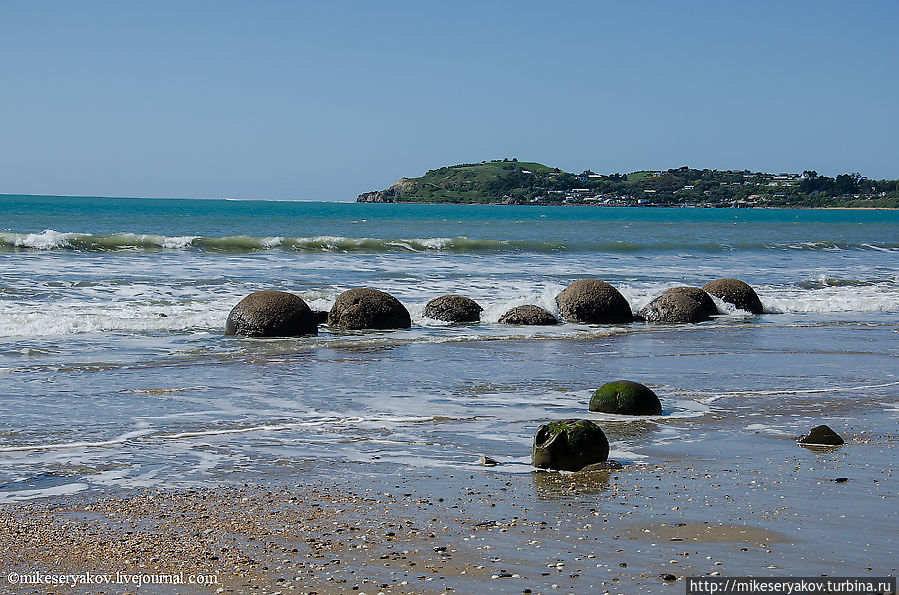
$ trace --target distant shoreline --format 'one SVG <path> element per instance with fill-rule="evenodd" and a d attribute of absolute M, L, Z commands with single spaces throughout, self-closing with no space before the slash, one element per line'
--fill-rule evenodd
<path fill-rule="evenodd" d="M 381 204 L 385 205 L 486 206 L 562 207 L 648 208 L 722 210 L 842 210 L 875 211 L 897 211 L 899 208 L 887 207 L 855 207 L 833 206 L 818 207 L 808 206 L 763 206 L 719 207 L 695 205 L 618 205 L 596 204 L 506 204 L 498 202 L 442 202 L 420 201 L 382 202 L 368 202 L 337 200 L 244 198 L 177 197 L 161 197 L 109 196 L 0 193 L 0 197 L 14 197 L 44 199 L 88 199 L 111 200 L 148 200 L 256 202 L 322 203 L 327 204 Z"/>

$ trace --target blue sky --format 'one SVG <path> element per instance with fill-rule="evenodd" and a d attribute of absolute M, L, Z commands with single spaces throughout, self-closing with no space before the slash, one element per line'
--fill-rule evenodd
<path fill-rule="evenodd" d="M 812 169 L 827 175 L 856 171 L 871 178 L 899 178 L 899 45 L 896 41 L 899 2 L 440 2 L 90 2 L 0 2 L 0 193 L 351 200 L 361 192 L 385 188 L 401 176 L 415 176 L 442 165 L 506 157 L 537 161 L 570 171 L 625 172 L 682 166 L 779 172 Z"/>

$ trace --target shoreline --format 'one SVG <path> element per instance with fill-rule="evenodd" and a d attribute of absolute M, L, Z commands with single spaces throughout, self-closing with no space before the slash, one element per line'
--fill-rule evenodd
<path fill-rule="evenodd" d="M 799 206 L 767 207 L 732 207 L 728 206 L 714 207 L 671 205 L 617 205 L 583 204 L 507 204 L 499 202 L 480 203 L 432 202 L 415 201 L 390 203 L 352 200 L 327 200 L 276 198 L 272 199 L 258 198 L 202 197 L 171 197 L 131 196 L 125 197 L 80 195 L 30 194 L 18 194 L 0 193 L 0 197 L 14 197 L 44 199 L 87 199 L 120 200 L 204 201 L 241 202 L 309 203 L 336 204 L 381 204 L 404 205 L 461 206 L 517 206 L 540 207 L 598 207 L 621 208 L 675 208 L 737 210 L 850 210 L 873 211 L 897 211 L 899 208 L 881 207 L 847 207 L 839 206 L 817 207 Z"/>
<path fill-rule="evenodd" d="M 499 202 L 485 203 L 424 202 L 400 202 L 382 203 L 363 201 L 354 201 L 358 204 L 410 205 L 453 206 L 490 206 L 547 207 L 553 208 L 560 207 L 630 208 L 637 209 L 645 209 L 649 208 L 662 209 L 745 210 L 848 210 L 871 211 L 899 211 L 899 208 L 881 207 L 841 207 L 837 206 L 823 207 L 791 206 L 777 207 L 773 206 L 757 207 L 748 206 L 744 207 L 733 207 L 729 206 L 715 207 L 672 205 L 620 205 L 586 204 L 507 204 Z"/>
<path fill-rule="evenodd" d="M 663 593 L 689 576 L 896 576 L 896 536 L 878 531 L 895 520 L 895 436 L 876 431 L 867 419 L 840 426 L 848 444 L 829 448 L 802 447 L 783 435 L 725 428 L 710 440 L 669 442 L 648 448 L 651 462 L 627 462 L 621 471 L 505 473 L 503 465 L 481 469 L 417 468 L 383 462 L 358 463 L 309 459 L 270 469 L 257 483 L 157 490 L 121 488 L 0 505 L 0 559 L 9 572 L 143 574 L 215 576 L 212 587 L 174 586 L 152 592 L 175 593 L 244 592 L 269 589 L 287 593 L 426 593 L 487 591 L 526 592 Z M 31 586 L 6 584 L 15 592 L 46 592 Z M 685 418 L 676 423 L 687 428 L 695 422 Z M 729 397 L 733 411 L 741 397 Z"/>
<path fill-rule="evenodd" d="M 215 576 L 213 587 L 174 585 L 149 587 L 153 593 L 267 592 L 296 593 L 400 593 L 483 592 L 668 593 L 690 576 L 895 576 L 898 537 L 882 530 L 897 521 L 895 412 L 877 405 L 882 397 L 844 403 L 817 389 L 791 396 L 789 420 L 770 425 L 771 410 L 784 408 L 780 398 L 763 399 L 744 390 L 710 392 L 713 406 L 700 417 L 662 416 L 647 420 L 598 419 L 623 470 L 563 473 L 524 469 L 525 444 L 498 444 L 485 437 L 459 451 L 469 456 L 419 466 L 375 445 L 350 460 L 310 446 L 304 454 L 282 450 L 253 458 L 249 469 L 228 468 L 178 483 L 176 472 L 165 479 L 176 484 L 162 489 L 98 486 L 70 495 L 49 496 L 0 505 L 0 561 L 7 570 L 0 581 L 11 593 L 46 593 L 46 585 L 9 585 L 9 573 L 109 574 Z M 840 447 L 801 447 L 794 437 L 820 422 L 832 425 L 847 442 Z M 211 452 L 238 447 L 232 438 L 221 440 L 204 436 L 193 447 Z M 473 447 L 501 462 L 493 468 L 476 465 Z M 252 443 L 269 443 L 272 437 L 262 432 Z M 678 354 L 666 364 L 675 367 L 686 354 Z M 127 586 L 110 592 L 135 592 Z"/>

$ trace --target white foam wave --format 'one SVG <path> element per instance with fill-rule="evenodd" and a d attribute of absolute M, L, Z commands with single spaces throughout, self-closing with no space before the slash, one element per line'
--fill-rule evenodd
<path fill-rule="evenodd" d="M 52 444 L 42 444 L 18 446 L 10 446 L 0 447 L 0 452 L 28 452 L 42 450 L 65 450 L 89 448 L 99 448 L 116 445 L 131 441 L 151 433 L 153 430 L 145 428 L 128 432 L 112 439 L 103 441 L 82 441 Z"/>
<path fill-rule="evenodd" d="M 12 492 L 0 492 L 0 504 L 5 503 L 9 503 L 41 498 L 56 496 L 71 495 L 88 489 L 88 484 L 83 482 L 74 482 L 68 484 L 60 485 L 41 489 L 19 490 Z"/>
<path fill-rule="evenodd" d="M 89 234 L 69 233 L 63 233 L 48 229 L 38 234 L 25 234 L 6 232 L 0 232 L 0 237 L 5 242 L 13 246 L 31 248 L 41 250 L 49 250 L 68 247 L 70 239 L 85 236 Z"/>
<path fill-rule="evenodd" d="M 312 427 L 320 427 L 326 425 L 332 426 L 365 425 L 388 423 L 420 423 L 434 421 L 435 417 L 428 417 L 415 416 L 411 417 L 373 417 L 369 418 L 357 417 L 324 418 L 320 419 L 282 424 L 262 424 L 248 427 L 193 431 L 158 436 L 161 438 L 173 440 L 211 436 L 260 432 L 277 432 Z"/>
<path fill-rule="evenodd" d="M 818 394 L 849 391 L 855 391 L 866 390 L 899 386 L 899 381 L 886 383 L 865 385 L 847 387 L 843 386 L 833 387 L 825 387 L 810 389 L 785 389 L 761 390 L 748 390 L 720 392 L 697 400 L 703 403 L 710 403 L 718 400 L 722 398 L 735 397 L 770 396 L 796 394 Z"/>
<path fill-rule="evenodd" d="M 179 250 L 184 249 L 191 245 L 192 242 L 200 236 L 174 236 L 172 237 L 165 237 L 161 242 L 162 247 L 168 249 Z"/>
<path fill-rule="evenodd" d="M 865 312 L 894 312 L 899 311 L 899 290 L 894 283 L 877 283 L 877 284 L 854 286 L 850 285 L 826 287 L 812 290 L 758 287 L 758 292 L 766 312 L 783 314 L 796 313 L 842 313 Z"/>

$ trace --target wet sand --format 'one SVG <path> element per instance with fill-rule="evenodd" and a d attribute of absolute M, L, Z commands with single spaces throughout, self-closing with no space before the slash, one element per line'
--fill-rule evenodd
<path fill-rule="evenodd" d="M 681 440 L 659 447 L 662 464 L 628 464 L 621 471 L 580 473 L 505 473 L 502 465 L 473 472 L 438 469 L 430 472 L 380 463 L 348 463 L 286 467 L 255 485 L 187 490 L 140 490 L 58 497 L 0 506 L 0 559 L 6 570 L 71 573 L 100 572 L 215 574 L 219 583 L 211 587 L 143 587 L 144 592 L 328 593 L 553 592 L 593 593 L 680 592 L 685 575 L 740 576 L 896 576 L 896 484 L 894 473 L 897 441 L 893 432 L 877 433 L 861 423 L 843 429 L 846 446 L 809 449 L 786 437 L 749 430 L 722 433 L 702 441 Z M 14 592 L 48 592 L 47 588 L 3 585 Z M 105 592 L 135 592 L 123 586 Z"/>

